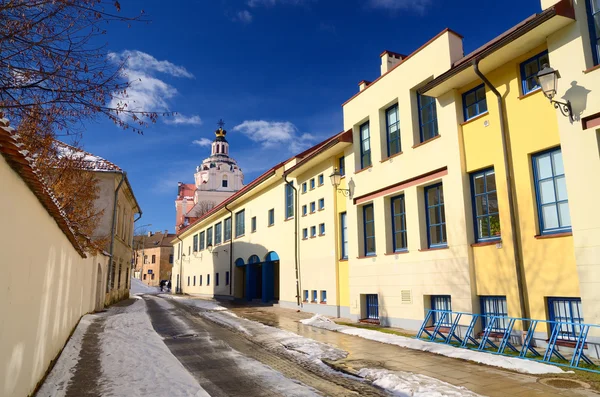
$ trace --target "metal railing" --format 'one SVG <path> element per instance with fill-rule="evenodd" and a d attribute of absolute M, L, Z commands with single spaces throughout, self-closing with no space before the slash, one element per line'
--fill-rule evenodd
<path fill-rule="evenodd" d="M 588 348 L 587 340 L 590 329 L 597 329 L 600 336 L 600 325 L 563 321 L 540 320 L 449 311 L 431 309 L 427 314 L 416 336 L 419 339 L 488 353 L 539 361 L 554 365 L 563 366 L 596 373 L 600 373 L 600 366 L 586 355 L 584 351 Z M 549 335 L 546 348 L 538 346 L 535 336 L 539 326 L 538 334 L 544 334 Z M 559 345 L 570 349 L 568 358 L 567 352 L 558 350 Z M 517 323 L 521 323 L 524 331 L 514 329 Z"/>

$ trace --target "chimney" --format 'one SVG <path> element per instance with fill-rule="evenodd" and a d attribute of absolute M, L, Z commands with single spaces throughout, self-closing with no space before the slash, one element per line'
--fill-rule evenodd
<path fill-rule="evenodd" d="M 359 91 L 363 91 L 367 86 L 371 84 L 371 82 L 369 81 L 364 80 L 359 83 Z"/>
<path fill-rule="evenodd" d="M 166 229 L 165 231 L 164 229 L 164 234 L 167 235 L 168 233 L 168 229 Z"/>
<path fill-rule="evenodd" d="M 386 50 L 380 55 L 381 61 L 381 75 L 383 75 L 393 68 L 397 64 L 401 62 L 407 56 Z"/>
<path fill-rule="evenodd" d="M 152 237 L 153 233 L 150 231 L 147 232 L 147 237 Z"/>

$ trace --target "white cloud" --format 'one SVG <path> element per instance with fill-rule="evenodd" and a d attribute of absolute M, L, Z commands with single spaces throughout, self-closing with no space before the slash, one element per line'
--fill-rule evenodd
<path fill-rule="evenodd" d="M 192 116 L 185 116 L 178 113 L 171 117 L 165 117 L 163 121 L 167 124 L 182 125 L 186 124 L 189 125 L 201 125 L 203 122 L 200 117 L 196 115 Z"/>
<path fill-rule="evenodd" d="M 119 54 L 115 53 L 109 53 L 108 58 L 116 62 L 124 62 L 126 69 L 149 72 L 156 71 L 168 74 L 177 77 L 193 78 L 194 76 L 184 67 L 176 65 L 166 60 L 160 61 L 148 54 L 137 50 L 125 50 Z"/>
<path fill-rule="evenodd" d="M 238 21 L 246 24 L 252 22 L 253 18 L 253 16 L 249 11 L 245 10 L 241 11 L 239 11 L 233 19 L 234 21 Z"/>
<path fill-rule="evenodd" d="M 375 8 L 379 8 L 389 10 L 402 10 L 400 9 L 408 10 L 412 9 L 420 12 L 424 12 L 429 5 L 431 4 L 431 0 L 369 0 L 369 5 Z"/>
<path fill-rule="evenodd" d="M 192 141 L 193 144 L 198 145 L 203 147 L 207 146 L 211 146 L 213 141 L 207 138 L 200 138 L 202 139 Z"/>
<path fill-rule="evenodd" d="M 306 133 L 300 133 L 294 124 L 290 122 L 277 122 L 261 120 L 246 121 L 234 127 L 233 131 L 241 132 L 254 142 L 260 143 L 263 148 L 286 147 L 292 152 L 298 152 L 306 149 L 314 144 L 315 138 L 313 135 Z"/>

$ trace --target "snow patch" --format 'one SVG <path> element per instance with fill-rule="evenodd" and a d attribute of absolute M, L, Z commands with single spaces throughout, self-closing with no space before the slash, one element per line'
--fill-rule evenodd
<path fill-rule="evenodd" d="M 218 301 L 198 298 L 192 298 L 187 296 L 183 296 L 163 294 L 158 295 L 163 298 L 177 300 L 187 305 L 206 310 L 219 311 L 225 311 L 228 309 L 220 305 Z"/>
<path fill-rule="evenodd" d="M 561 369 L 555 366 L 529 360 L 490 354 L 466 349 L 458 348 L 448 345 L 439 344 L 401 336 L 399 335 L 387 334 L 377 331 L 346 326 L 340 325 L 321 315 L 316 315 L 309 319 L 301 320 L 303 324 L 338 332 L 384 343 L 412 349 L 424 351 L 442 355 L 453 358 L 461 359 L 529 374 L 536 374 L 563 373 Z"/>
<path fill-rule="evenodd" d="M 145 284 L 140 280 L 132 277 L 131 280 L 130 289 L 130 293 L 135 295 L 136 294 L 156 294 L 160 293 L 160 289 L 159 287 L 155 287 L 149 286 Z"/>

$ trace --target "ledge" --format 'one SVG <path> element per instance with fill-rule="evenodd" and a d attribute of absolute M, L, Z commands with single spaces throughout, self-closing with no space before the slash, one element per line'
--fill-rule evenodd
<path fill-rule="evenodd" d="M 600 69 L 600 64 L 596 65 L 583 71 L 584 74 L 586 74 L 596 70 Z"/>
<path fill-rule="evenodd" d="M 315 236 L 311 236 L 310 238 L 312 239 L 317 237 L 316 234 Z"/>
<path fill-rule="evenodd" d="M 245 234 L 241 234 L 243 235 L 237 236 L 234 238 L 237 239 L 241 238 L 245 236 Z"/>
<path fill-rule="evenodd" d="M 346 258 L 341 258 L 337 260 L 340 262 L 346 262 L 349 260 Z"/>
<path fill-rule="evenodd" d="M 357 174 L 370 169 L 374 166 L 371 165 L 369 166 L 368 166 L 357 171 L 355 171 L 355 174 Z"/>
<path fill-rule="evenodd" d="M 460 126 L 463 126 L 471 123 L 479 119 L 484 117 L 489 116 L 489 111 L 487 111 L 483 113 L 473 117 L 461 123 L 460 122 Z"/>
<path fill-rule="evenodd" d="M 401 151 L 397 153 L 396 153 L 385 158 L 381 160 L 380 159 L 380 163 L 382 163 L 399 156 L 403 154 L 403 152 Z"/>
<path fill-rule="evenodd" d="M 267 226 L 269 227 L 269 228 L 274 226 L 276 224 L 272 224 Z"/>
<path fill-rule="evenodd" d="M 531 91 L 526 94 L 524 94 L 518 97 L 519 100 L 521 100 L 531 96 L 540 92 L 542 92 L 541 87 L 536 89 L 535 89 Z"/>
<path fill-rule="evenodd" d="M 360 256 L 355 259 L 361 259 L 374 258 L 378 256 L 376 255 L 369 255 L 365 256 Z"/>
<path fill-rule="evenodd" d="M 318 209 L 317 211 L 323 211 L 326 209 L 324 208 L 320 208 L 322 209 Z"/>
<path fill-rule="evenodd" d="M 496 239 L 494 240 L 484 241 L 471 244 L 471 247 L 477 247 L 494 245 L 499 243 L 503 243 L 501 239 Z"/>
<path fill-rule="evenodd" d="M 295 219 L 293 218 L 295 217 L 290 217 L 285 219 L 284 218 L 284 222 L 290 221 Z"/>
<path fill-rule="evenodd" d="M 539 235 L 533 236 L 537 239 L 545 239 L 556 238 L 572 236 L 572 232 L 564 232 L 560 233 L 548 234 L 543 235 Z"/>
<path fill-rule="evenodd" d="M 321 237 L 319 236 L 325 236 L 325 233 L 322 233 L 321 235 L 321 233 L 317 236 Z"/>
<path fill-rule="evenodd" d="M 434 137 L 420 143 L 413 145 L 412 148 L 417 148 L 430 142 L 440 138 L 442 136 L 439 134 Z"/>
<path fill-rule="evenodd" d="M 320 304 L 326 305 L 328 303 L 326 302 L 321 301 Z"/>
<path fill-rule="evenodd" d="M 399 251 L 387 253 L 383 254 L 386 256 L 391 256 L 401 254 L 406 254 L 410 252 L 407 250 L 402 250 L 400 251 Z"/>
<path fill-rule="evenodd" d="M 449 249 L 449 246 L 444 246 L 446 247 L 437 247 L 422 249 L 417 250 L 420 252 L 435 251 L 440 250 L 444 250 Z"/>
<path fill-rule="evenodd" d="M 302 241 L 307 240 L 309 239 L 307 238 L 302 238 Z"/>

